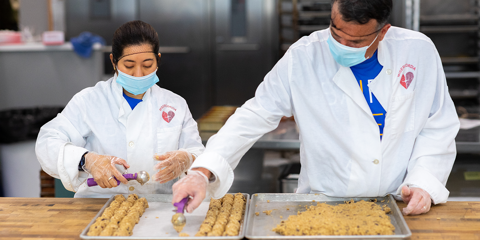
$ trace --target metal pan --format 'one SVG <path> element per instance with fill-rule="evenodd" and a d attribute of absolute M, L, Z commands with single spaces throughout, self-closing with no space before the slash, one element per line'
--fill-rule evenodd
<path fill-rule="evenodd" d="M 265 194 L 260 193 L 253 194 L 250 203 L 251 205 L 247 216 L 248 220 L 245 234 L 247 239 L 263 240 L 261 239 L 270 240 L 277 239 L 281 240 L 292 239 L 371 239 L 377 240 L 384 239 L 407 239 L 411 236 L 411 232 L 406 223 L 393 197 L 390 194 L 385 197 L 369 198 L 341 198 L 331 197 L 321 194 Z M 335 205 L 352 199 L 358 201 L 362 200 L 371 201 L 377 198 L 377 204 L 386 205 L 391 208 L 390 218 L 392 223 L 395 227 L 395 235 L 378 235 L 356 236 L 326 236 L 322 235 L 312 236 L 283 236 L 272 231 L 273 228 L 283 220 L 287 219 L 289 215 L 295 215 L 299 211 L 305 211 L 305 206 L 309 206 L 317 203 L 311 202 L 314 200 L 318 202 L 325 202 L 329 204 Z M 273 210 L 269 216 L 262 212 L 266 210 Z M 259 216 L 255 216 L 255 212 L 260 212 Z"/>
<path fill-rule="evenodd" d="M 138 194 L 139 197 L 146 197 L 150 207 L 146 209 L 138 224 L 134 228 L 132 236 L 119 237 L 115 236 L 87 236 L 87 233 L 90 227 L 109 205 L 114 199 L 113 195 L 81 233 L 80 238 L 85 239 L 165 239 L 192 239 L 199 240 L 203 239 L 207 240 L 214 239 L 242 239 L 245 235 L 246 218 L 249 208 L 249 204 L 250 198 L 249 194 L 243 193 L 246 200 L 245 215 L 240 227 L 239 236 L 205 237 L 194 237 L 205 217 L 209 205 L 210 199 L 205 199 L 203 203 L 191 214 L 185 213 L 187 223 L 182 232 L 190 235 L 190 237 L 179 237 L 179 234 L 174 230 L 171 222 L 171 218 L 174 214 L 173 210 L 174 208 L 171 203 L 172 198 L 172 194 Z M 127 198 L 128 194 L 123 195 Z"/>

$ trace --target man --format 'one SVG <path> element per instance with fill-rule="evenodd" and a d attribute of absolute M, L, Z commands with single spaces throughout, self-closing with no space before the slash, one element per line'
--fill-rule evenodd
<path fill-rule="evenodd" d="M 282 116 L 294 116 L 300 131 L 301 170 L 297 193 L 322 193 L 329 196 L 346 197 L 371 197 L 391 194 L 409 204 L 402 210 L 405 215 L 423 214 L 429 211 L 431 204 L 446 203 L 449 193 L 445 186 L 456 156 L 455 137 L 459 128 L 459 123 L 453 103 L 449 95 L 441 60 L 432 41 L 421 33 L 394 27 L 387 23 L 392 7 L 392 0 L 332 0 L 331 28 L 312 33 L 293 44 L 282 58 L 267 75 L 256 91 L 256 95 L 239 108 L 216 135 L 210 138 L 205 151 L 194 163 L 187 176 L 173 186 L 173 202 L 177 202 L 188 195 L 192 197 L 187 208 L 189 212 L 193 211 L 205 197 L 207 189 L 214 198 L 222 197 L 229 189 L 233 181 L 233 170 L 245 152 L 264 134 L 276 128 Z"/>

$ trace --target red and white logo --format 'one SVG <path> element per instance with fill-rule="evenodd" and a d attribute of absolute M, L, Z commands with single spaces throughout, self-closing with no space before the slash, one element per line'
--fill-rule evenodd
<path fill-rule="evenodd" d="M 175 111 L 177 110 L 173 107 L 166 104 L 165 104 L 158 110 L 162 111 L 162 118 L 168 123 L 170 123 L 175 116 Z"/>
<path fill-rule="evenodd" d="M 400 83 L 405 89 L 409 89 L 408 88 L 414 79 L 415 75 L 414 75 L 413 71 L 417 70 L 416 69 L 413 65 L 409 64 L 404 64 L 406 65 L 402 66 L 399 72 L 397 77 L 400 77 L 401 75 Z"/>

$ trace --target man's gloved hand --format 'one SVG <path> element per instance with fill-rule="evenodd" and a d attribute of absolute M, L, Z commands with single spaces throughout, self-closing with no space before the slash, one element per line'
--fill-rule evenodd
<path fill-rule="evenodd" d="M 424 190 L 420 188 L 414 187 L 403 186 L 401 193 L 403 201 L 407 203 L 407 207 L 403 209 L 403 215 L 418 215 L 426 213 L 430 210 L 431 204 L 431 198 L 429 194 Z"/>
<path fill-rule="evenodd" d="M 100 155 L 94 152 L 90 152 L 85 155 L 85 170 L 92 175 L 94 179 L 100 187 L 105 188 L 110 188 L 117 187 L 117 182 L 114 177 L 122 183 L 127 184 L 128 180 L 123 177 L 121 173 L 117 170 L 115 166 L 116 164 L 121 165 L 127 169 L 130 167 L 125 160 L 117 157 L 105 155 Z"/>
<path fill-rule="evenodd" d="M 189 169 L 193 162 L 193 158 L 192 154 L 182 150 L 175 151 L 171 151 L 164 154 L 160 155 L 155 154 L 155 159 L 161 161 L 153 167 L 156 170 L 161 170 L 153 176 L 153 180 L 158 182 L 163 183 L 170 181 L 178 177 L 183 173 L 184 173 Z"/>
<path fill-rule="evenodd" d="M 192 197 L 188 202 L 185 210 L 189 213 L 193 212 L 202 202 L 205 198 L 208 184 L 208 178 L 202 172 L 194 170 L 189 170 L 186 176 L 182 178 L 178 181 L 172 186 L 173 193 L 172 204 L 179 202 L 184 198 L 188 196 Z"/>

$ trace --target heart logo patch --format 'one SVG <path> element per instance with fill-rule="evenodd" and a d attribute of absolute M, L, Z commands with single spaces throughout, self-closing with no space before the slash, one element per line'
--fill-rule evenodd
<path fill-rule="evenodd" d="M 407 72 L 404 76 L 403 74 L 402 77 L 400 81 L 400 83 L 405 89 L 409 89 L 408 88 L 413 80 L 414 76 L 415 75 L 411 72 Z"/>
<path fill-rule="evenodd" d="M 175 114 L 173 111 L 169 111 L 168 113 L 164 111 L 163 113 L 162 111 L 162 117 L 167 123 L 171 123 L 169 122 L 174 118 Z"/>

